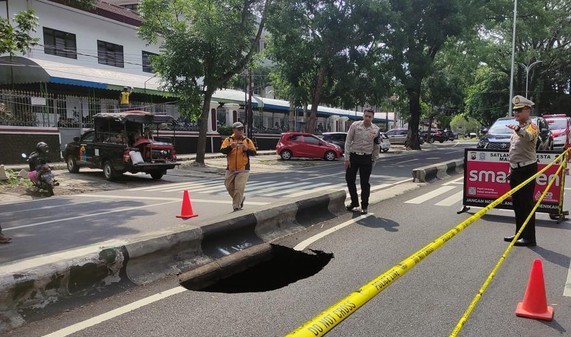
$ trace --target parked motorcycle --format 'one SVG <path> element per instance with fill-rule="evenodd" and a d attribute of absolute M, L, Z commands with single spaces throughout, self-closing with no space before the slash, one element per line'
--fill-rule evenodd
<path fill-rule="evenodd" d="M 31 170 L 26 174 L 30 180 L 37 189 L 47 191 L 49 196 L 54 196 L 54 186 L 59 185 L 54 176 L 48 163 L 47 156 L 49 149 L 48 145 L 44 142 L 39 142 L 36 146 L 36 151 L 29 154 L 29 156 L 22 152 L 22 158 L 26 159 Z"/>

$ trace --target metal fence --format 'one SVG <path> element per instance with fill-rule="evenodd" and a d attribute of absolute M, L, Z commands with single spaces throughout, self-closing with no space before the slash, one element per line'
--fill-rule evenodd
<path fill-rule="evenodd" d="M 120 112 L 118 100 L 93 97 L 50 94 L 41 94 L 37 92 L 13 90 L 0 90 L 0 125 L 38 127 L 59 127 L 86 128 L 93 127 L 93 115 L 102 112 Z M 140 110 L 152 112 L 161 112 L 169 114 L 174 117 L 178 116 L 176 104 L 171 103 L 153 104 L 133 101 L 130 108 Z"/>

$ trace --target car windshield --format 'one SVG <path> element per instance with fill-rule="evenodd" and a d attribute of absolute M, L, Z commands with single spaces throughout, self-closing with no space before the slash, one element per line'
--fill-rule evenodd
<path fill-rule="evenodd" d="M 498 119 L 492 126 L 489 130 L 488 132 L 489 134 L 498 135 L 509 135 L 513 132 L 512 131 L 511 129 L 507 128 L 507 125 L 514 124 L 512 125 L 516 125 L 519 123 L 514 120 L 516 119 Z M 532 122 L 537 125 L 537 122 L 538 124 L 537 118 L 532 118 Z"/>
<path fill-rule="evenodd" d="M 567 125 L 567 119 L 565 118 L 561 118 L 563 119 L 551 119 L 547 121 L 549 125 L 549 129 L 552 130 L 561 130 L 566 129 Z"/>
<path fill-rule="evenodd" d="M 518 123 L 513 119 L 500 119 L 495 122 L 489 130 L 488 133 L 496 135 L 508 135 L 512 133 L 512 129 L 511 131 L 507 126 L 508 125 Z"/>

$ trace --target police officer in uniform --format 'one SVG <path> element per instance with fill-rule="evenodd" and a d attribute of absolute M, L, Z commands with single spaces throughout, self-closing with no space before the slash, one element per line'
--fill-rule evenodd
<path fill-rule="evenodd" d="M 348 131 L 345 144 L 344 163 L 346 171 L 346 180 L 351 200 L 351 204 L 345 207 L 350 211 L 359 206 L 359 202 L 356 185 L 356 177 L 358 172 L 360 176 L 361 196 L 361 214 L 367 214 L 370 194 L 370 185 L 369 180 L 374 163 L 379 156 L 380 151 L 379 138 L 379 127 L 372 123 L 374 116 L 374 110 L 370 109 L 366 109 L 363 113 L 363 120 L 355 122 L 351 125 Z"/>
<path fill-rule="evenodd" d="M 537 165 L 536 146 L 538 139 L 538 127 L 531 121 L 530 117 L 534 103 L 530 100 L 522 96 L 518 95 L 512 99 L 514 116 L 518 124 L 507 125 L 507 127 L 513 130 L 509 152 L 510 170 L 510 187 L 514 188 L 532 176 L 537 173 Z M 512 195 L 513 207 L 516 219 L 516 233 L 517 233 L 534 207 L 534 201 L 533 197 L 535 188 L 535 180 L 533 180 Z M 515 243 L 514 246 L 536 246 L 535 225 L 535 212 L 519 238 Z M 504 241 L 511 242 L 515 236 L 504 237 Z"/>

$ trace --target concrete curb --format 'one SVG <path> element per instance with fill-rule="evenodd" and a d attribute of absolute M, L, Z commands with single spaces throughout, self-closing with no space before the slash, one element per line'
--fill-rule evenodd
<path fill-rule="evenodd" d="M 463 172 L 464 167 L 464 163 L 463 158 L 459 160 L 454 160 L 432 165 L 417 168 L 412 171 L 413 182 L 417 181 L 420 182 L 429 182 L 433 181 L 437 179 L 441 179 L 451 175 Z"/>
<path fill-rule="evenodd" d="M 195 160 L 197 154 L 181 154 L 177 156 L 178 160 L 176 161 L 179 163 Z M 14 164 L 2 165 L 7 169 L 16 170 L 18 171 L 24 169 L 28 170 L 29 168 L 27 163 L 20 164 Z M 54 170 L 66 170 L 68 165 L 64 162 L 52 162 L 54 163 L 49 163 L 50 167 Z M 220 153 L 206 153 L 205 158 L 206 160 L 210 159 L 225 158 L 227 155 Z M 275 155 L 277 151 L 273 150 L 263 150 L 258 152 L 258 156 L 265 155 Z"/>
<path fill-rule="evenodd" d="M 232 260 L 229 256 L 255 246 L 264 245 L 280 237 L 303 230 L 315 222 L 332 218 L 344 212 L 345 191 L 341 190 L 310 194 L 296 201 L 282 201 L 274 204 L 269 208 L 240 213 L 232 213 L 213 218 L 199 228 L 186 229 L 176 232 L 154 234 L 148 235 L 119 246 L 97 249 L 93 252 L 83 255 L 20 270 L 0 271 L 0 332 L 6 331 L 25 323 L 19 312 L 41 308 L 67 298 L 82 296 L 120 285 L 145 284 L 168 276 L 190 271 L 222 258 Z"/>

